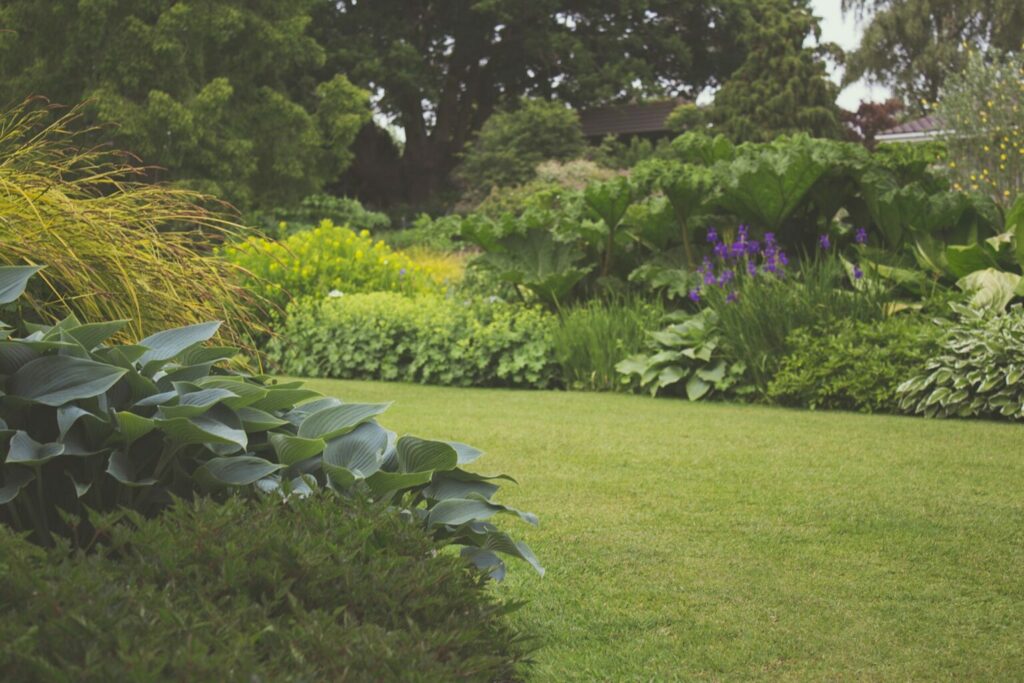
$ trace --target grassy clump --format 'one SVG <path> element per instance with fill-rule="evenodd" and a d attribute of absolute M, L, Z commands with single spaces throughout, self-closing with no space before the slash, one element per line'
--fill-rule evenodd
<path fill-rule="evenodd" d="M 522 671 L 525 641 L 503 616 L 516 605 L 499 601 L 485 590 L 482 575 L 457 556 L 441 552 L 419 527 L 391 512 L 352 500 L 342 505 L 330 495 L 281 503 L 276 500 L 179 503 L 158 519 L 109 515 L 100 519 L 94 553 L 70 552 L 66 544 L 44 551 L 0 526 L 0 668 L 8 681 L 115 681 L 192 680 L 214 681 L 475 680 L 515 680 Z"/>

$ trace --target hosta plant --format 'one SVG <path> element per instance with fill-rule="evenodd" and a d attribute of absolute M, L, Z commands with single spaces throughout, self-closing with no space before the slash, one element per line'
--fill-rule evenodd
<path fill-rule="evenodd" d="M 927 362 L 925 372 L 906 381 L 898 387 L 901 409 L 931 417 L 982 417 L 1024 420 L 1024 308 L 1018 305 L 1003 313 L 984 312 L 963 305 L 954 307 L 961 318 L 950 326 L 940 343 L 941 351 Z"/>
<path fill-rule="evenodd" d="M 505 569 L 496 552 L 521 557 L 541 570 L 532 552 L 487 521 L 497 513 L 511 513 L 535 525 L 536 518 L 492 501 L 502 476 L 485 476 L 462 469 L 483 454 L 464 444 L 395 436 L 375 422 L 389 404 L 356 404 L 322 396 L 299 385 L 218 370 L 218 364 L 237 354 L 233 348 L 202 345 L 216 333 L 219 323 L 205 323 L 160 332 L 127 346 L 106 343 L 126 324 L 122 321 L 82 324 L 72 316 L 53 326 L 30 325 L 26 336 L 16 336 L 13 328 L 4 327 L 0 351 L 0 519 L 17 529 L 31 531 L 36 542 L 50 544 L 53 534 L 67 534 L 66 516 L 126 507 L 149 515 L 161 511 L 175 496 L 188 499 L 200 494 L 221 498 L 235 494 L 304 495 L 317 488 L 330 488 L 348 495 L 367 495 L 403 506 L 438 539 L 464 546 L 463 555 L 500 577 Z M 0 267 L 0 304 L 14 302 L 37 267 Z"/>
<path fill-rule="evenodd" d="M 693 401 L 716 394 L 742 395 L 753 391 L 745 380 L 745 366 L 741 363 L 728 361 L 721 352 L 719 334 L 716 328 L 717 316 L 712 309 L 705 309 L 696 314 L 676 313 L 667 317 L 670 324 L 662 330 L 650 333 L 652 353 L 633 355 L 620 362 L 615 368 L 624 376 L 623 382 L 636 382 L 653 395 L 666 388 L 683 388 L 688 399 Z"/>

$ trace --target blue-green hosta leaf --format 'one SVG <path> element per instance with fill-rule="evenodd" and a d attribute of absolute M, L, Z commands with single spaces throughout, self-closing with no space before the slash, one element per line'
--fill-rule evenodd
<path fill-rule="evenodd" d="M 526 561 L 543 577 L 545 570 L 529 547 L 526 543 L 513 541 L 507 534 L 496 530 L 487 531 L 484 541 L 478 546 L 483 549 L 510 555 Z"/>
<path fill-rule="evenodd" d="M 432 526 L 439 525 L 456 526 L 477 520 L 483 520 L 499 513 L 505 513 L 517 515 L 524 521 L 536 526 L 538 522 L 537 517 L 532 513 L 522 512 L 515 509 L 488 501 L 484 497 L 477 494 L 471 494 L 466 498 L 442 500 L 430 509 L 427 520 L 428 525 Z"/>
<path fill-rule="evenodd" d="M 343 401 L 334 397 L 321 397 L 314 400 L 308 401 L 295 406 L 284 417 L 297 428 L 308 416 L 325 409 L 343 405 Z"/>
<path fill-rule="evenodd" d="M 64 453 L 65 447 L 60 443 L 40 443 L 31 438 L 27 433 L 21 430 L 17 430 L 12 437 L 8 447 L 6 462 L 10 464 L 40 465 Z"/>
<path fill-rule="evenodd" d="M 221 322 L 206 322 L 158 332 L 138 342 L 140 346 L 147 347 L 148 351 L 141 356 L 138 361 L 143 367 L 154 361 L 165 361 L 174 358 L 190 347 L 206 341 L 213 337 L 220 326 Z"/>
<path fill-rule="evenodd" d="M 79 482 L 70 471 L 66 471 L 65 474 L 73 484 L 77 498 L 80 498 L 90 490 L 92 482 Z"/>
<path fill-rule="evenodd" d="M 0 341 L 0 374 L 7 375 L 11 375 L 18 371 L 23 366 L 39 357 L 40 353 L 27 344 L 17 341 Z"/>
<path fill-rule="evenodd" d="M 690 401 L 696 401 L 706 395 L 712 386 L 695 374 L 686 382 L 686 390 L 687 396 Z"/>
<path fill-rule="evenodd" d="M 216 388 L 209 388 L 191 392 L 181 395 L 176 405 L 165 405 L 160 407 L 158 416 L 165 419 L 171 419 L 181 417 L 194 417 L 208 412 L 212 407 L 238 395 L 226 389 Z"/>
<path fill-rule="evenodd" d="M 0 505 L 8 503 L 15 499 L 22 488 L 23 488 L 35 478 L 33 470 L 27 467 L 11 466 L 2 467 L 3 483 L 0 487 Z"/>
<path fill-rule="evenodd" d="M 236 411 L 242 423 L 244 429 L 251 433 L 266 431 L 287 424 L 287 421 L 265 411 L 250 407 L 239 407 Z M 226 401 L 225 405 L 230 405 Z"/>
<path fill-rule="evenodd" d="M 132 407 L 138 408 L 159 406 L 167 403 L 171 403 L 178 398 L 178 393 L 173 390 L 153 394 L 149 395 L 135 402 Z"/>
<path fill-rule="evenodd" d="M 310 438 L 321 438 L 327 440 L 349 433 L 361 424 L 368 421 L 387 410 L 391 403 L 383 404 L 346 404 L 325 408 L 306 417 L 299 426 L 298 432 L 299 436 Z"/>
<path fill-rule="evenodd" d="M 366 482 L 373 494 L 379 497 L 394 492 L 419 486 L 429 483 L 433 474 L 431 471 L 404 473 L 379 471 L 368 477 Z"/>
<path fill-rule="evenodd" d="M 156 419 L 157 424 L 173 443 L 178 445 L 201 444 L 214 444 L 229 445 L 234 447 L 233 452 L 246 449 L 248 439 L 245 431 L 227 424 L 210 414 L 190 418 Z"/>
<path fill-rule="evenodd" d="M 696 375 L 705 381 L 713 384 L 720 382 L 724 379 L 726 368 L 726 363 L 720 360 L 709 368 L 701 368 L 696 371 Z"/>
<path fill-rule="evenodd" d="M 0 304 L 6 304 L 14 302 L 24 293 L 28 280 L 37 272 L 42 269 L 42 266 L 0 266 Z"/>
<path fill-rule="evenodd" d="M 470 463 L 476 460 L 484 454 L 481 450 L 460 442 L 449 441 L 445 442 L 452 447 L 457 452 L 457 464 L 462 465 Z"/>
<path fill-rule="evenodd" d="M 380 469 L 384 452 L 388 444 L 388 432 L 374 422 L 366 422 L 348 434 L 329 440 L 323 452 L 323 460 L 325 471 L 329 466 L 344 468 L 355 478 L 364 479 L 372 475 Z"/>
<path fill-rule="evenodd" d="M 234 347 L 222 346 L 193 346 L 179 354 L 180 362 L 184 365 L 199 365 L 218 362 L 230 359 L 239 354 L 239 349 Z"/>
<path fill-rule="evenodd" d="M 274 449 L 278 459 L 283 464 L 289 466 L 320 454 L 325 448 L 325 440 L 318 438 L 306 438 L 278 433 L 269 434 L 269 440 Z"/>
<path fill-rule="evenodd" d="M 506 572 L 505 563 L 500 559 L 496 553 L 492 551 L 474 547 L 463 547 L 460 553 L 462 557 L 473 563 L 479 569 L 488 573 L 490 577 L 496 581 L 501 581 L 505 578 Z"/>
<path fill-rule="evenodd" d="M 126 411 L 116 412 L 118 427 L 118 431 L 126 448 L 156 428 L 156 421 L 150 418 L 141 416 Z"/>
<path fill-rule="evenodd" d="M 403 472 L 417 472 L 441 470 L 453 470 L 458 464 L 458 454 L 454 447 L 447 443 L 438 441 L 430 441 L 411 436 L 402 436 L 397 443 L 397 456 L 399 470 Z"/>
<path fill-rule="evenodd" d="M 157 483 L 157 479 L 150 477 L 139 477 L 137 465 L 130 453 L 118 450 L 113 452 L 109 457 L 106 472 L 122 484 L 134 488 L 141 488 L 151 486 Z"/>
<path fill-rule="evenodd" d="M 227 390 L 233 393 L 236 397 L 225 399 L 224 404 L 233 409 L 237 409 L 251 405 L 266 397 L 269 393 L 268 389 L 260 385 L 245 381 L 240 377 L 236 378 L 228 376 L 209 376 L 196 381 L 198 385 L 204 388 L 218 388 Z"/>
<path fill-rule="evenodd" d="M 125 369 L 93 361 L 65 356 L 47 356 L 31 361 L 18 370 L 8 381 L 8 394 L 54 407 L 76 400 L 98 396 L 109 389 L 126 373 Z"/>
<path fill-rule="evenodd" d="M 514 482 L 515 480 L 505 475 L 487 476 L 456 469 L 451 471 L 441 472 L 436 472 L 430 484 L 422 492 L 425 497 L 437 501 L 458 498 L 466 498 L 478 496 L 488 500 L 498 490 L 499 486 L 490 482 L 494 480 L 501 479 Z"/>
<path fill-rule="evenodd" d="M 122 330 L 129 321 L 125 320 L 119 320 L 110 322 L 90 323 L 69 329 L 66 333 L 77 341 L 85 349 L 91 351 L 105 341 Z"/>
<path fill-rule="evenodd" d="M 197 479 L 211 481 L 223 486 L 242 486 L 252 484 L 284 468 L 284 465 L 272 463 L 259 457 L 248 455 L 229 457 L 219 457 L 211 459 L 198 469 L 196 473 Z"/>
<path fill-rule="evenodd" d="M 59 434 L 59 438 L 63 439 L 73 426 L 81 419 L 85 418 L 97 423 L 107 423 L 107 418 L 98 416 L 93 413 L 73 404 L 67 404 L 56 408 L 56 414 Z"/>
<path fill-rule="evenodd" d="M 258 409 L 266 411 L 282 410 L 291 407 L 301 401 L 320 396 L 318 392 L 309 389 L 293 387 L 283 388 L 271 385 L 267 387 L 268 393 L 265 397 L 250 405 Z"/>

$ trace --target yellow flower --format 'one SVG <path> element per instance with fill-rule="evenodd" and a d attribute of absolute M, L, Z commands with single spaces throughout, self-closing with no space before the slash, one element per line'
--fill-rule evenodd
<path fill-rule="evenodd" d="M 952 169 L 955 168 L 956 168 L 956 164 L 953 160 L 948 163 L 948 167 Z"/>
<path fill-rule="evenodd" d="M 368 230 L 364 229 L 359 232 L 359 236 L 363 238 L 367 238 L 370 234 Z"/>
<path fill-rule="evenodd" d="M 362 250 L 357 250 L 354 255 L 356 260 L 362 259 L 364 255 Z"/>

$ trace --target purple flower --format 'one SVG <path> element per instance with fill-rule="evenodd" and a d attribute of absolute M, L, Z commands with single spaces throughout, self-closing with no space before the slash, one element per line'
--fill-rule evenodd
<path fill-rule="evenodd" d="M 732 303 L 738 300 L 738 293 L 735 291 L 731 291 L 726 298 L 726 303 Z"/>
<path fill-rule="evenodd" d="M 744 225 L 740 225 L 738 228 L 738 235 L 739 241 L 743 242 L 747 241 L 749 234 L 749 230 L 748 226 Z"/>
<path fill-rule="evenodd" d="M 778 254 L 778 261 L 780 265 L 784 267 L 789 265 L 788 257 L 781 250 Z"/>
<path fill-rule="evenodd" d="M 765 270 L 770 273 L 774 273 L 779 269 L 774 259 L 770 259 L 766 261 Z"/>
<path fill-rule="evenodd" d="M 749 276 L 755 276 L 757 272 L 757 267 L 753 261 L 747 261 L 746 269 Z"/>
<path fill-rule="evenodd" d="M 830 240 L 827 234 L 822 234 L 819 238 L 818 242 L 821 249 L 825 250 L 829 249 L 831 245 Z"/>
<path fill-rule="evenodd" d="M 727 245 L 721 242 L 715 243 L 714 251 L 715 255 L 720 259 L 726 259 L 728 256 L 728 249 Z"/>
<path fill-rule="evenodd" d="M 718 242 L 718 235 L 716 229 L 713 227 L 709 227 L 707 231 L 707 242 L 713 244 Z"/>
<path fill-rule="evenodd" d="M 401 268 L 399 272 L 399 277 L 404 277 L 406 274 L 406 270 L 405 268 Z"/>
<path fill-rule="evenodd" d="M 699 303 L 701 299 L 700 292 L 698 289 L 691 289 L 689 292 L 688 297 L 691 301 L 695 303 Z"/>
<path fill-rule="evenodd" d="M 745 242 L 738 241 L 731 244 L 732 257 L 738 258 L 744 254 L 746 250 Z"/>
<path fill-rule="evenodd" d="M 853 265 L 853 275 L 854 279 L 858 280 L 862 278 L 864 274 L 860 267 L 857 265 Z"/>
<path fill-rule="evenodd" d="M 716 279 L 713 271 L 709 270 L 704 273 L 703 279 L 704 285 L 712 285 L 716 283 Z"/>
<path fill-rule="evenodd" d="M 766 247 L 770 246 L 774 246 L 776 244 L 774 232 L 765 232 L 764 237 Z"/>
<path fill-rule="evenodd" d="M 862 227 L 856 231 L 855 238 L 855 242 L 860 245 L 865 245 L 868 240 L 867 232 L 866 228 Z"/>
<path fill-rule="evenodd" d="M 760 244 L 755 240 L 747 243 L 747 253 L 752 256 L 757 254 L 760 249 Z"/>

